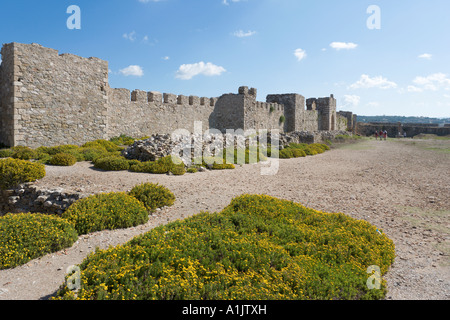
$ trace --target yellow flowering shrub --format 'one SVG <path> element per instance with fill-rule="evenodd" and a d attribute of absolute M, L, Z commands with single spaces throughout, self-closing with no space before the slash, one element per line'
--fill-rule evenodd
<path fill-rule="evenodd" d="M 51 157 L 49 161 L 49 164 L 55 166 L 73 166 L 77 162 L 77 158 L 74 156 L 70 154 L 64 153 L 58 153 Z"/>
<path fill-rule="evenodd" d="M 58 217 L 41 214 L 31 213 L 23 213 L 21 214 L 8 214 L 0 218 L 0 270 L 12 268 L 26 263 L 31 260 L 62 249 L 72 246 L 74 242 L 78 239 L 77 233 L 73 226 L 67 221 Z"/>
<path fill-rule="evenodd" d="M 41 179 L 46 176 L 45 165 L 38 163 L 33 163 L 29 161 L 17 159 L 7 158 L 5 159 L 0 159 L 0 189 L 6 189 L 13 188 L 22 183 L 31 182 Z"/>
<path fill-rule="evenodd" d="M 359 221 L 340 213 L 325 213 L 307 208 L 299 204 L 266 196 L 244 195 L 233 200 L 229 206 L 219 213 L 202 213 L 187 219 L 156 228 L 145 234 L 135 238 L 126 244 L 93 253 L 81 263 L 81 288 L 75 295 L 63 284 L 55 299 L 88 299 L 191 300 L 224 300 L 237 299 L 241 300 L 310 299 L 381 299 L 385 294 L 384 280 L 380 290 L 369 290 L 366 284 L 369 276 L 366 272 L 368 266 L 378 265 L 384 275 L 394 260 L 394 243 L 383 234 L 378 233 L 375 227 L 364 221 Z"/>
<path fill-rule="evenodd" d="M 121 171 L 128 170 L 130 169 L 130 165 L 127 159 L 122 156 L 111 155 L 106 155 L 108 156 L 96 158 L 93 162 L 95 167 L 96 168 L 107 171 Z"/>
<path fill-rule="evenodd" d="M 148 212 L 143 203 L 138 200 L 134 197 L 122 192 L 114 193 L 100 194 L 81 199 L 74 203 L 63 213 L 62 217 L 66 219 L 73 224 L 80 235 L 98 231 L 133 227 L 138 225 L 145 224 L 148 220 Z"/>
<path fill-rule="evenodd" d="M 148 211 L 154 211 L 155 209 L 173 205 L 175 201 L 175 196 L 170 190 L 163 186 L 158 184 L 149 183 L 145 183 L 134 187 L 128 194 L 134 197 L 143 203 Z"/>

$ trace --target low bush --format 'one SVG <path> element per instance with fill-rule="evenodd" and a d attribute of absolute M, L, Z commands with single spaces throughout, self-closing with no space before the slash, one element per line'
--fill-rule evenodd
<path fill-rule="evenodd" d="M 94 161 L 99 158 L 105 157 L 109 155 L 108 151 L 105 148 L 101 147 L 84 147 L 80 149 L 80 152 L 83 156 L 86 161 Z"/>
<path fill-rule="evenodd" d="M 126 145 L 131 145 L 134 143 L 135 139 L 131 137 L 124 134 L 120 135 L 121 136 L 111 138 L 110 141 L 119 146 Z"/>
<path fill-rule="evenodd" d="M 293 153 L 293 149 L 289 148 L 285 148 L 285 149 L 280 150 L 279 154 L 279 158 L 282 159 L 289 159 L 294 157 Z"/>
<path fill-rule="evenodd" d="M 173 205 L 175 200 L 175 196 L 170 190 L 165 187 L 158 184 L 149 183 L 145 183 L 134 187 L 128 194 L 134 197 L 143 203 L 146 208 L 150 211 L 154 211 L 155 209 Z"/>
<path fill-rule="evenodd" d="M 72 166 L 76 164 L 77 162 L 77 158 L 74 156 L 70 154 L 62 153 L 58 153 L 51 157 L 49 161 L 47 162 L 51 165 L 56 166 Z"/>
<path fill-rule="evenodd" d="M 123 150 L 123 147 L 118 146 L 114 143 L 113 142 L 101 139 L 97 140 L 85 143 L 82 147 L 85 148 L 93 147 L 94 148 L 103 148 L 107 150 L 108 152 L 112 152 L 119 151 Z"/>
<path fill-rule="evenodd" d="M 12 156 L 14 152 L 12 149 L 1 149 L 0 152 L 0 158 L 7 158 Z"/>
<path fill-rule="evenodd" d="M 386 291 L 386 282 L 382 281 L 380 290 L 370 290 L 366 284 L 369 276 L 366 272 L 369 266 L 376 265 L 385 273 L 394 260 L 395 250 L 393 242 L 368 222 L 356 220 L 343 214 L 323 213 L 292 202 L 264 196 L 243 195 L 235 199 L 220 213 L 202 213 L 187 219 L 158 227 L 145 234 L 135 238 L 126 244 L 104 250 L 97 250 L 81 263 L 81 287 L 76 296 L 63 284 L 58 292 L 56 299 L 72 299 L 113 300 L 117 299 L 160 300 L 277 300 L 382 299 Z"/>
<path fill-rule="evenodd" d="M 143 204 L 134 197 L 121 192 L 117 193 L 100 194 L 79 200 L 71 205 L 61 216 L 73 224 L 80 235 L 98 231 L 133 227 L 138 225 L 145 224 L 148 220 L 148 212 Z"/>
<path fill-rule="evenodd" d="M 46 173 L 44 165 L 39 163 L 33 163 L 29 161 L 17 159 L 7 158 L 9 159 L 0 159 L 0 189 L 6 189 L 13 188 L 22 183 L 33 182 L 44 177 Z"/>
<path fill-rule="evenodd" d="M 172 156 L 168 156 L 153 162 L 152 161 L 146 162 L 134 163 L 130 165 L 130 170 L 134 172 L 148 173 L 153 174 L 167 174 L 170 172 L 176 175 L 183 175 L 187 172 L 184 163 L 181 162 L 181 160 L 176 163 L 174 163 Z"/>
<path fill-rule="evenodd" d="M 28 147 L 21 146 L 17 146 L 12 148 L 13 152 L 11 156 L 11 157 L 15 159 L 26 160 L 31 160 L 35 158 L 36 156 L 36 151 Z"/>
<path fill-rule="evenodd" d="M 198 171 L 199 170 L 195 167 L 191 167 L 187 169 L 187 172 L 190 173 L 197 173 Z"/>
<path fill-rule="evenodd" d="M 61 146 L 49 147 L 40 147 L 35 150 L 38 152 L 45 153 L 51 155 L 51 156 L 62 153 L 71 154 L 71 152 L 75 151 L 79 151 L 79 146 L 75 145 L 59 145 Z"/>
<path fill-rule="evenodd" d="M 230 170 L 235 169 L 235 166 L 233 164 L 229 164 L 223 163 L 225 164 L 219 164 L 215 163 L 213 164 L 211 169 L 214 170 Z"/>
<path fill-rule="evenodd" d="M 293 149 L 292 152 L 294 158 L 305 157 L 307 156 L 304 150 L 298 149 Z"/>
<path fill-rule="evenodd" d="M 93 161 L 95 168 L 97 168 L 106 171 L 119 171 L 128 170 L 130 169 L 130 165 L 127 159 L 123 157 L 119 156 L 107 156 L 105 157 L 97 158 Z"/>
<path fill-rule="evenodd" d="M 71 246 L 78 239 L 78 235 L 72 224 L 61 218 L 54 216 L 32 213 L 23 213 L 21 214 L 8 214 L 0 218 L 0 270 L 12 268 L 26 263 L 31 260 L 60 250 Z"/>

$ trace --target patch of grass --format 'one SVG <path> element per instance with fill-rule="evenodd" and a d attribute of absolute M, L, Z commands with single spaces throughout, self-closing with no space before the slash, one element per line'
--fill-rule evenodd
<path fill-rule="evenodd" d="M 409 222 L 413 225 L 425 229 L 430 229 L 442 233 L 450 234 L 450 229 L 443 221 L 450 221 L 450 210 L 436 210 L 426 209 L 426 210 L 416 207 L 401 207 L 397 207 L 407 214 L 400 219 L 402 219 Z"/>

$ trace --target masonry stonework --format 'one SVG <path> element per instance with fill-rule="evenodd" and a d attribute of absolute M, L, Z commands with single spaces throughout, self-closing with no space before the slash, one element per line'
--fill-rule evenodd
<path fill-rule="evenodd" d="M 106 139 L 123 134 L 136 137 L 141 137 L 156 134 L 168 134 L 180 129 L 194 132 L 200 122 L 202 131 L 215 129 L 225 133 L 228 130 L 279 130 L 283 132 L 333 130 L 343 130 L 350 129 L 352 113 L 340 114 L 336 112 L 336 100 L 332 97 L 306 100 L 308 108 L 305 108 L 305 98 L 298 94 L 287 94 L 269 95 L 264 103 L 257 100 L 257 92 L 256 88 L 240 87 L 237 94 L 232 93 L 213 98 L 193 96 L 186 96 L 159 92 L 110 88 L 108 80 L 108 62 L 95 58 L 84 58 L 70 54 L 59 54 L 56 50 L 43 47 L 37 44 L 10 43 L 4 45 L 1 51 L 2 61 L 0 68 L 0 144 L 11 146 L 23 145 L 31 147 L 52 146 L 63 144 L 79 144 L 98 139 Z"/>

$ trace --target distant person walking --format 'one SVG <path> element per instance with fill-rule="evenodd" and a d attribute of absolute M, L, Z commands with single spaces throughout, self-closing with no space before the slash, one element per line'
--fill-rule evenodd
<path fill-rule="evenodd" d="M 386 130 L 383 132 L 384 141 L 385 140 L 386 142 L 387 138 L 387 134 L 388 134 Z"/>
<path fill-rule="evenodd" d="M 379 134 L 380 140 L 381 142 L 383 139 L 383 131 L 380 130 L 378 134 Z"/>
<path fill-rule="evenodd" d="M 375 137 L 377 141 L 378 139 L 378 131 L 375 131 Z"/>

